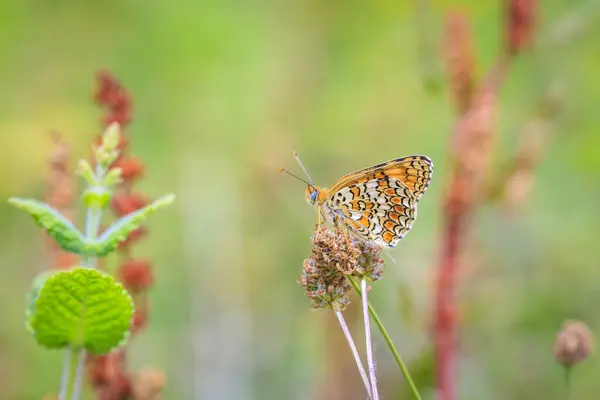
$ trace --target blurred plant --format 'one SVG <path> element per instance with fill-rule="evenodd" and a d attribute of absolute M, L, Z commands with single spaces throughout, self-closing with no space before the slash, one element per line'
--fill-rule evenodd
<path fill-rule="evenodd" d="M 564 323 L 562 328 L 556 338 L 554 345 L 554 352 L 556 360 L 564 367 L 567 389 L 570 393 L 570 376 L 573 367 L 588 358 L 593 351 L 594 347 L 594 337 L 588 326 L 582 322 L 569 320 Z"/>
<path fill-rule="evenodd" d="M 412 390 L 416 398 L 420 400 L 420 396 L 411 378 L 390 337 L 377 314 L 368 301 L 367 294 L 370 289 L 366 283 L 367 279 L 373 281 L 381 279 L 384 265 L 381 255 L 382 248 L 377 244 L 347 237 L 340 229 L 332 231 L 324 227 L 318 227 L 312 236 L 312 252 L 310 257 L 304 260 L 300 282 L 306 292 L 306 296 L 312 300 L 314 308 L 326 308 L 333 309 L 350 347 L 360 374 L 369 397 L 375 400 L 379 398 L 371 344 L 369 314 L 374 318 Z M 365 372 L 362 362 L 342 313 L 345 308 L 349 303 L 348 294 L 352 285 L 362 297 L 363 314 L 365 327 L 365 337 L 367 353 L 367 364 L 369 368 L 369 377 Z M 359 278 L 361 282 L 360 289 L 353 277 Z"/>
<path fill-rule="evenodd" d="M 466 18 L 461 13 L 450 13 L 446 18 L 446 32 L 444 40 L 445 58 L 449 85 L 451 94 L 458 110 L 459 114 L 463 114 L 468 110 L 476 83 L 475 68 L 475 59 L 471 34 Z"/>
<path fill-rule="evenodd" d="M 552 124 L 560 114 L 562 103 L 562 91 L 560 85 L 553 84 L 543 93 L 532 116 L 528 119 L 520 131 L 516 150 L 512 160 L 508 160 L 500 174 L 490 184 L 488 200 L 492 202 L 500 201 L 505 208 L 510 211 L 517 211 L 531 192 L 534 185 L 534 176 L 536 167 L 540 163 L 547 148 L 551 142 Z"/>
<path fill-rule="evenodd" d="M 415 9 L 415 21 L 417 45 L 417 49 L 418 71 L 425 89 L 430 93 L 435 94 L 440 93 L 443 86 L 443 73 L 441 64 L 437 56 L 438 50 L 437 37 L 439 36 L 438 27 L 432 17 L 431 6 L 429 0 L 416 0 Z"/>
<path fill-rule="evenodd" d="M 469 219 L 479 204 L 487 182 L 494 139 L 494 124 L 498 103 L 498 96 L 514 56 L 529 48 L 533 34 L 536 5 L 535 0 L 506 0 L 507 17 L 505 23 L 505 47 L 483 81 L 477 87 L 471 87 L 475 81 L 472 65 L 474 58 L 464 16 L 455 13 L 448 17 L 446 37 L 448 79 L 458 110 L 458 119 L 452 135 L 450 157 L 452 166 L 444 200 L 444 224 L 442 234 L 442 248 L 437 280 L 434 322 L 436 387 L 439 398 L 445 400 L 454 400 L 456 396 L 456 307 L 454 290 L 458 273 L 460 255 L 465 244 L 465 237 Z"/>
<path fill-rule="evenodd" d="M 30 199 L 10 198 L 9 203 L 29 213 L 37 224 L 44 228 L 62 249 L 77 254 L 81 257 L 81 265 L 74 265 L 69 270 L 43 272 L 36 277 L 28 296 L 28 306 L 26 312 L 26 326 L 40 346 L 52 349 L 66 349 L 60 393 L 60 400 L 78 399 L 80 395 L 85 354 L 106 354 L 121 345 L 127 340 L 134 310 L 133 300 L 127 291 L 111 276 L 97 270 L 97 259 L 110 253 L 153 212 L 173 201 L 173 195 L 167 196 L 142 209 L 127 215 L 114 222 L 98 237 L 98 230 L 103 210 L 109 204 L 112 188 L 121 181 L 121 169 L 108 169 L 118 156 L 119 125 L 114 123 L 107 128 L 94 152 L 97 163 L 95 170 L 85 159 L 79 162 L 77 173 L 88 183 L 82 197 L 87 210 L 85 233 L 80 232 L 67 217 L 48 204 Z M 57 165 L 64 165 L 64 153 Z"/>
<path fill-rule="evenodd" d="M 115 188 L 110 207 L 117 219 L 148 206 L 151 200 L 144 194 L 134 191 L 134 184 L 144 175 L 144 166 L 140 160 L 129 154 L 129 141 L 124 133 L 126 127 L 132 122 L 132 97 L 109 71 L 101 71 L 97 77 L 98 86 L 94 96 L 95 102 L 106 110 L 101 119 L 102 124 L 119 123 L 123 129 L 119 132 L 118 144 L 119 154 L 111 168 L 121 170 L 122 181 Z M 151 376 L 162 376 L 162 379 L 149 379 L 146 372 L 142 375 L 127 371 L 127 347 L 123 346 L 111 354 L 89 358 L 88 375 L 99 399 L 114 399 L 131 398 L 137 400 L 151 400 L 156 398 L 164 385 L 164 374 L 155 370 Z M 147 292 L 154 282 L 151 260 L 133 256 L 132 247 L 148 234 L 147 228 L 140 225 L 119 244 L 119 262 L 115 275 L 132 296 L 135 306 L 135 311 L 131 328 L 132 339 L 146 326 L 149 314 Z"/>
<path fill-rule="evenodd" d="M 47 203 L 58 211 L 69 220 L 73 222 L 75 217 L 75 211 L 74 207 L 75 199 L 75 184 L 70 162 L 70 150 L 68 144 L 60 133 L 56 131 L 52 133 L 53 146 L 48 161 L 48 168 L 46 180 L 46 192 L 45 199 Z M 46 258 L 51 268 L 56 269 L 64 269 L 69 268 L 77 263 L 78 258 L 76 254 L 61 249 L 60 245 L 55 242 L 45 231 L 43 233 L 46 244 Z"/>

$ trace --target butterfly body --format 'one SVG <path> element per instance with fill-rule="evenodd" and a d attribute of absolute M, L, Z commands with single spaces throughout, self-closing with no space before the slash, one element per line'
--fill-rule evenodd
<path fill-rule="evenodd" d="M 331 220 L 337 226 L 346 228 L 355 235 L 366 240 L 370 240 L 387 247 L 394 247 L 411 228 L 416 217 L 416 208 L 418 201 L 427 188 L 431 179 L 433 168 L 432 160 L 425 156 L 415 155 L 392 160 L 348 174 L 341 178 L 330 188 L 319 188 L 313 185 L 309 185 L 306 192 L 308 202 L 317 207 L 319 213 Z"/>

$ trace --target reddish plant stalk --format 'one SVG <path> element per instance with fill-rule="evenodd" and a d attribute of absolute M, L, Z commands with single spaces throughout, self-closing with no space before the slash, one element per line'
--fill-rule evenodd
<path fill-rule="evenodd" d="M 457 316 L 455 296 L 457 276 L 460 268 L 460 258 L 470 217 L 479 203 L 492 153 L 494 133 L 493 128 L 499 91 L 509 66 L 505 59 L 501 58 L 473 99 L 468 111 L 459 118 L 452 140 L 452 174 L 448 184 L 444 202 L 444 218 L 441 243 L 441 251 L 436 292 L 434 319 L 436 385 L 438 396 L 441 400 L 456 400 L 456 367 L 457 341 L 456 334 Z"/>
<path fill-rule="evenodd" d="M 455 279 L 458 268 L 458 254 L 461 246 L 462 222 L 461 213 L 450 211 L 448 205 L 444 228 L 444 240 L 442 246 L 441 262 L 438 276 L 437 289 L 435 330 L 436 378 L 436 386 L 439 392 L 439 398 L 445 400 L 454 400 L 456 391 L 455 384 L 456 356 L 455 345 L 456 335 L 455 331 L 456 319 L 456 311 L 454 307 Z"/>
<path fill-rule="evenodd" d="M 437 282 L 434 315 L 435 364 L 437 397 L 441 400 L 453 400 L 457 398 L 456 372 L 457 368 L 457 316 L 455 296 L 461 252 L 464 247 L 470 217 L 484 195 L 493 145 L 495 112 L 497 108 L 498 96 L 512 58 L 530 46 L 537 3 L 533 0 L 507 0 L 507 18 L 505 22 L 505 36 L 506 46 L 499 56 L 495 66 L 471 98 L 468 88 L 473 81 L 471 65 L 474 58 L 470 53 L 469 39 L 464 17 L 455 14 L 448 18 L 446 48 L 454 47 L 454 53 L 447 57 L 449 78 L 455 99 L 459 99 L 459 116 L 452 138 L 452 171 L 444 202 L 444 216 L 441 251 Z"/>

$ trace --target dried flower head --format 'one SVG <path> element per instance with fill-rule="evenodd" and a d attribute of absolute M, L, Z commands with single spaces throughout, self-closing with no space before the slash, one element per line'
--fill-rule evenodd
<path fill-rule="evenodd" d="M 339 230 L 332 231 L 322 226 L 314 232 L 312 239 L 312 253 L 310 257 L 304 260 L 300 284 L 305 288 L 307 297 L 313 300 L 313 308 L 331 308 L 335 302 L 343 309 L 349 302 L 347 295 L 351 288 L 347 275 L 364 276 L 372 280 L 377 280 L 381 278 L 384 263 L 380 257 L 382 248 L 375 243 L 361 241 L 357 239 L 350 239 Z"/>
<path fill-rule="evenodd" d="M 323 227 L 314 232 L 312 239 L 312 255 L 304 261 L 300 284 L 305 288 L 307 298 L 313 299 L 313 308 L 331 308 L 335 302 L 343 309 L 349 302 L 347 295 L 351 287 L 345 276 L 355 272 L 360 254 L 360 250 L 338 230 L 333 231 Z"/>
<path fill-rule="evenodd" d="M 566 367 L 570 367 L 583 361 L 590 355 L 593 350 L 594 344 L 593 334 L 585 323 L 577 321 L 566 321 L 563 325 L 562 329 L 557 336 L 554 345 L 554 351 L 557 361 Z"/>
<path fill-rule="evenodd" d="M 360 255 L 360 250 L 339 230 L 331 231 L 326 228 L 320 228 L 313 234 L 312 253 L 312 257 L 318 265 L 327 265 L 330 269 L 335 269 L 344 274 L 350 274 L 354 273 L 358 265 L 358 259 Z"/>
<path fill-rule="evenodd" d="M 361 252 L 358 262 L 359 267 L 363 274 L 357 274 L 373 281 L 381 279 L 384 267 L 384 262 L 381 256 L 382 247 L 376 243 L 356 240 L 355 243 Z"/>

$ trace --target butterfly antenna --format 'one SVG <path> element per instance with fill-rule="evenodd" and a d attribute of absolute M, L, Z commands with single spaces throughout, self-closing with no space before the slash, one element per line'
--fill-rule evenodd
<path fill-rule="evenodd" d="M 308 173 L 306 168 L 304 166 L 299 157 L 297 152 L 295 151 L 294 150 L 293 154 L 295 158 L 300 165 L 308 179 L 311 183 L 311 186 L 315 187 L 312 179 Z"/>
<path fill-rule="evenodd" d="M 310 183 L 294 174 L 283 168 L 280 168 L 279 171 L 287 174 L 308 185 L 314 188 L 314 186 Z"/>

